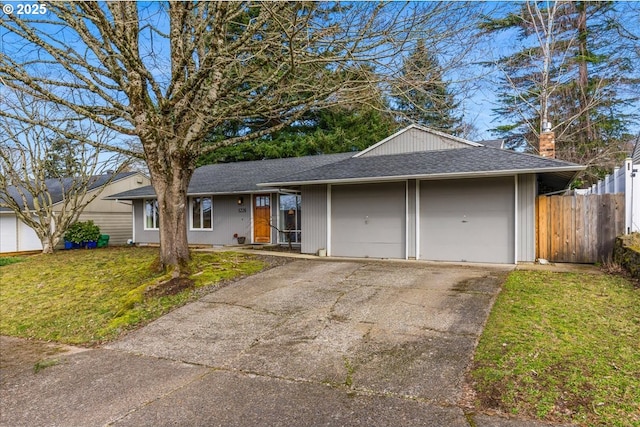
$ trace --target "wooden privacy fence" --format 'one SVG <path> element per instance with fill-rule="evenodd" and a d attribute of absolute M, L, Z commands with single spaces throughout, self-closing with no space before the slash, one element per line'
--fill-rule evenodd
<path fill-rule="evenodd" d="M 601 194 L 603 195 L 539 196 L 536 201 L 537 215 L 537 230 L 536 239 L 537 257 L 556 262 L 587 263 L 601 262 L 611 257 L 616 236 L 624 233 L 625 219 L 624 194 Z"/>

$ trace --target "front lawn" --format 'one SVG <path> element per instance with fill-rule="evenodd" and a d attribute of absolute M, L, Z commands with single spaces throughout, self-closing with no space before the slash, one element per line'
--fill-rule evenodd
<path fill-rule="evenodd" d="M 475 385 L 478 407 L 546 420 L 576 423 L 580 425 L 640 426 L 640 290 L 623 278 L 609 275 L 515 271 L 509 277 L 496 302 L 478 346 L 470 379 Z"/>
<path fill-rule="evenodd" d="M 264 268 L 266 263 L 254 257 L 231 252 L 196 252 L 192 254 L 192 278 L 195 282 L 195 289 L 184 290 L 174 295 L 160 296 L 145 291 L 167 278 L 153 272 L 151 267 L 157 258 L 158 248 L 108 248 L 97 250 L 60 251 L 53 255 L 41 255 L 26 257 L 20 263 L 0 266 L 0 334 L 80 345 L 90 345 L 115 338 L 123 331 L 154 319 L 193 298 L 198 289 L 218 283 L 222 280 L 255 273 Z"/>

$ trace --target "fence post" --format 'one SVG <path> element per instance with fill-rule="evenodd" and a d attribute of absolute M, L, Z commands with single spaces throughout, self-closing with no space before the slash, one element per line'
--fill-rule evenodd
<path fill-rule="evenodd" d="M 637 221 L 640 216 L 640 212 L 633 212 L 638 204 L 638 200 L 633 200 L 633 193 L 637 191 L 633 186 L 635 177 L 636 173 L 633 172 L 633 160 L 628 157 L 624 161 L 624 190 L 625 188 L 624 197 L 624 234 L 633 233 L 634 229 L 633 224 L 634 220 Z M 636 186 L 640 181 L 640 179 L 636 179 Z"/>

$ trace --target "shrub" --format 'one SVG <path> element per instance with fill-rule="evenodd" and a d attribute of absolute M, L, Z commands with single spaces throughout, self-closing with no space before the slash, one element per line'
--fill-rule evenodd
<path fill-rule="evenodd" d="M 93 241 L 97 241 L 101 234 L 99 226 L 95 225 L 93 221 L 89 220 L 90 221 L 80 221 L 73 224 L 69 227 L 64 236 L 64 240 L 67 241 L 78 244 L 82 244 L 84 242 Z"/>

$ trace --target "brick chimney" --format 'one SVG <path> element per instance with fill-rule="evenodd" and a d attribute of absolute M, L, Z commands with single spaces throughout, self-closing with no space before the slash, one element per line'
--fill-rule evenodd
<path fill-rule="evenodd" d="M 539 152 L 540 156 L 550 158 L 555 158 L 555 133 L 550 130 L 546 130 L 541 132 L 539 140 Z"/>

